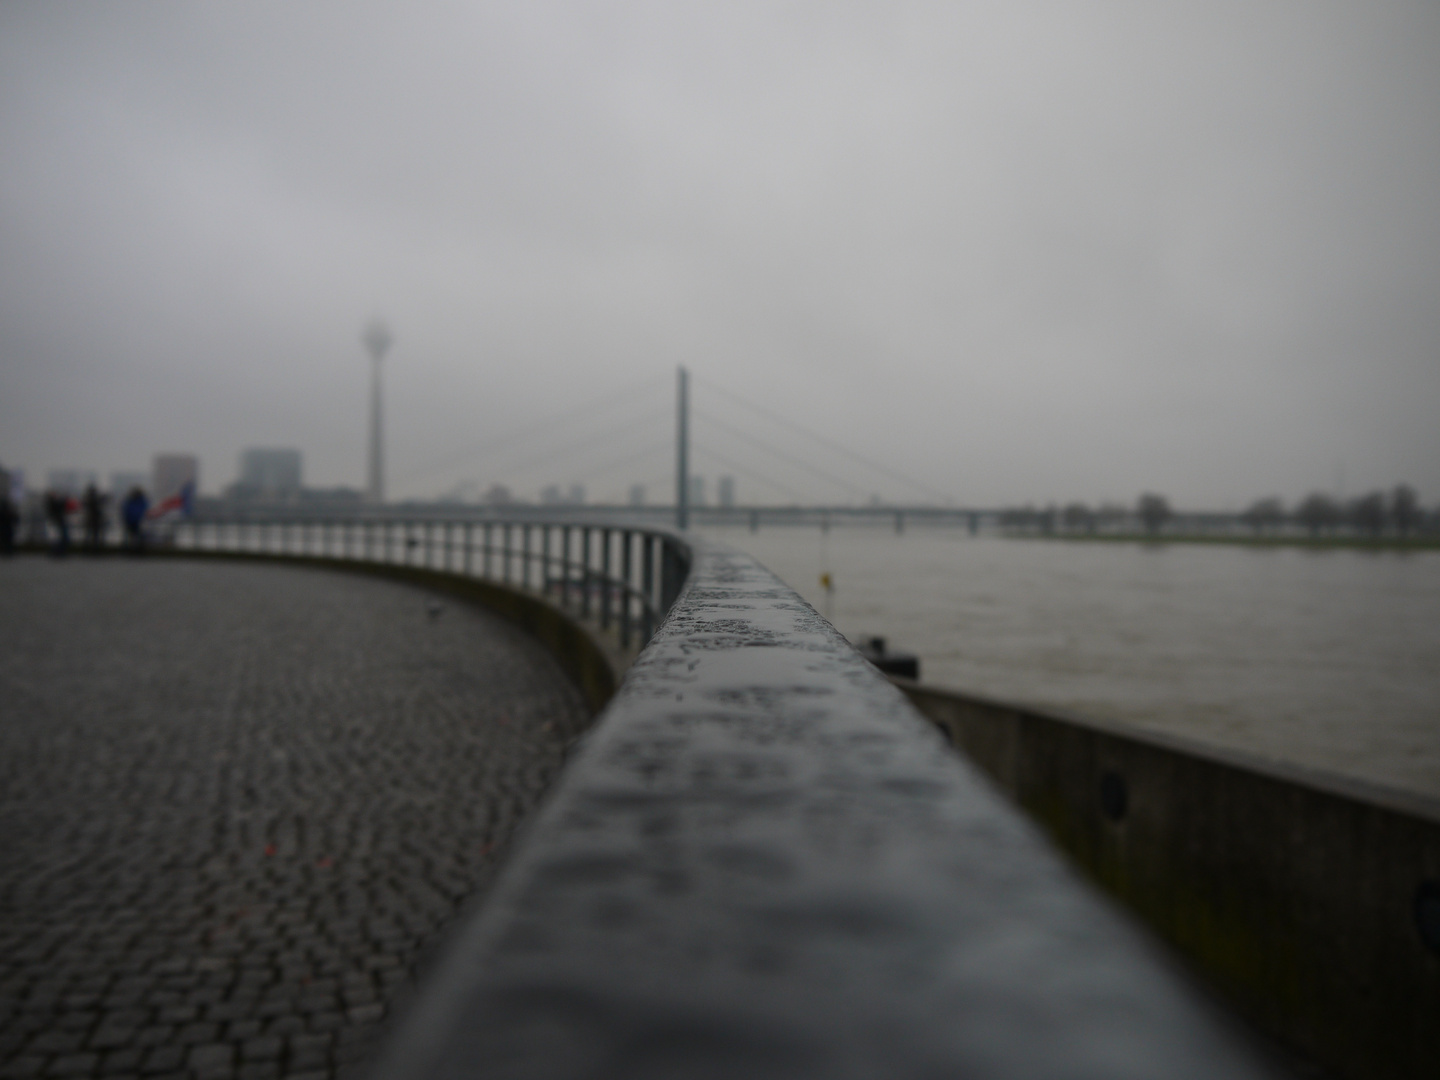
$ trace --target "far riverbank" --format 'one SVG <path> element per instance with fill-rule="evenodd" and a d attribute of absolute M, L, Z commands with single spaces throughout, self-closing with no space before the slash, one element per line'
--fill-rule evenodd
<path fill-rule="evenodd" d="M 1363 537 L 1359 536 L 1238 535 L 1186 533 L 1168 533 L 1152 534 L 1141 532 L 1113 533 L 1093 533 L 1061 532 L 1050 534 L 1038 533 L 1009 532 L 1002 534 L 1005 539 L 1056 541 L 1075 543 L 1112 543 L 1153 545 L 1182 544 L 1218 545 L 1269 548 L 1286 547 L 1319 550 L 1405 551 L 1440 551 L 1440 535 Z"/>

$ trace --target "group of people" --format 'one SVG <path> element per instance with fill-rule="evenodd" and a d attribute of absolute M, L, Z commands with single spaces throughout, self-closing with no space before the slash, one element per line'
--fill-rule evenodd
<path fill-rule="evenodd" d="M 91 483 L 79 499 L 62 491 L 47 491 L 43 497 L 44 516 L 50 527 L 50 551 L 56 555 L 65 555 L 71 548 L 71 517 L 78 511 L 81 515 L 86 547 L 95 552 L 106 547 L 107 511 L 110 498 Z M 150 506 L 149 499 L 139 486 L 132 488 L 120 503 L 119 512 L 126 547 L 135 551 L 143 549 L 145 536 L 144 525 Z M 0 553 L 9 554 L 14 551 L 20 513 L 9 491 L 0 491 Z"/>

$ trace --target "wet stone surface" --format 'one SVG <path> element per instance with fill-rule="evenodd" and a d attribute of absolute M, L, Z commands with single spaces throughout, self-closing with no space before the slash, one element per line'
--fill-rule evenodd
<path fill-rule="evenodd" d="M 581 699 L 541 647 L 500 620 L 411 588 L 358 576 L 274 566 L 160 560 L 23 558 L 0 563 L 0 1079 L 139 1076 L 229 1080 L 347 1077 L 370 1062 L 391 1011 L 463 905 L 477 894 L 513 828 L 542 793 L 585 720 Z"/>

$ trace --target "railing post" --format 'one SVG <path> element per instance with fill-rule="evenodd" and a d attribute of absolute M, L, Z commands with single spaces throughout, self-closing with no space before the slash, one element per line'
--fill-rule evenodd
<path fill-rule="evenodd" d="M 632 538 L 633 534 L 628 529 L 620 532 L 621 546 L 621 576 L 622 586 L 620 592 L 620 639 L 622 647 L 628 648 L 630 643 L 631 623 Z"/>
<path fill-rule="evenodd" d="M 609 627 L 611 622 L 612 590 L 611 529 L 605 527 L 601 532 L 601 588 L 602 586 L 600 624 L 603 629 Z"/>
<path fill-rule="evenodd" d="M 591 560 L 591 526 L 582 526 L 581 543 L 581 561 L 582 567 L 581 590 L 581 612 L 582 618 L 589 618 L 591 613 L 590 568 Z"/>
<path fill-rule="evenodd" d="M 504 583 L 509 584 L 511 580 L 511 536 L 512 528 L 511 523 L 507 522 L 503 524 L 502 547 L 502 579 Z"/>
<path fill-rule="evenodd" d="M 551 535 L 552 529 L 550 523 L 545 523 L 542 527 L 541 592 L 548 597 L 551 587 Z"/>
<path fill-rule="evenodd" d="M 570 605 L 571 535 L 571 527 L 567 525 L 562 527 L 562 568 L 561 591 L 561 606 L 568 609 Z"/>
<path fill-rule="evenodd" d="M 469 577 L 473 576 L 473 522 L 465 521 L 463 531 L 463 542 L 464 546 L 463 565 L 465 576 Z"/>
<path fill-rule="evenodd" d="M 527 522 L 522 527 L 522 579 L 521 584 L 523 588 L 531 588 L 531 525 Z"/>
<path fill-rule="evenodd" d="M 642 575 L 642 628 L 643 640 L 648 643 L 654 632 L 654 616 L 657 606 L 657 593 L 655 579 L 654 551 L 656 541 L 654 535 L 643 534 L 642 549 L 643 554 Z"/>
<path fill-rule="evenodd" d="M 678 594 L 679 584 L 679 571 L 678 562 L 673 545 L 667 540 L 662 539 L 661 580 L 661 614 L 668 612 Z"/>
<path fill-rule="evenodd" d="M 492 549 L 492 522 L 485 521 L 483 528 L 482 573 L 482 578 L 491 579 Z"/>

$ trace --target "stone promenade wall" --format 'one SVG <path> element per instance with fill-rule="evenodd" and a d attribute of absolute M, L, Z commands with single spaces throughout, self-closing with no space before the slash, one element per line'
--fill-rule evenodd
<path fill-rule="evenodd" d="M 1440 1077 L 1440 805 L 1118 725 L 1068 717 L 896 679 L 910 700 L 1032 817 L 1089 874 L 1175 946 L 1257 1025 L 1345 1077 Z"/>

